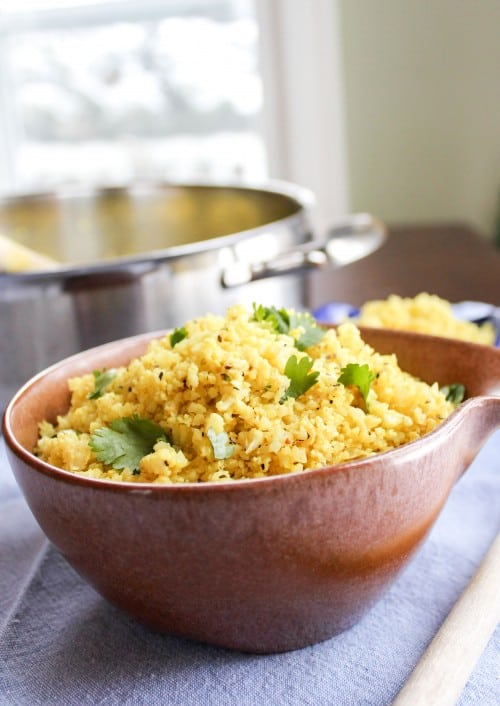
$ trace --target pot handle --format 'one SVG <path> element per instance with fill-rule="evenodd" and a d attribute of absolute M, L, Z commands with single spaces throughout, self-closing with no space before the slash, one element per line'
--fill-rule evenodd
<path fill-rule="evenodd" d="M 382 222 L 370 214 L 360 213 L 349 216 L 346 220 L 331 227 L 324 241 L 311 241 L 280 254 L 272 259 L 253 263 L 237 261 L 226 267 L 221 274 L 221 283 L 224 288 L 229 288 L 244 285 L 257 280 L 285 274 L 295 274 L 315 269 L 340 267 L 365 257 L 380 247 L 386 238 L 386 228 Z"/>

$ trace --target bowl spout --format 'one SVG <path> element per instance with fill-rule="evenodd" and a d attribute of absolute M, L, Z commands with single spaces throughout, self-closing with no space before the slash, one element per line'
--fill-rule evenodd
<path fill-rule="evenodd" d="M 496 429 L 500 428 L 500 396 L 480 396 L 465 401 L 456 412 L 454 429 L 448 441 L 459 446 L 466 465 L 459 474 L 460 476 L 475 457 L 488 438 Z"/>

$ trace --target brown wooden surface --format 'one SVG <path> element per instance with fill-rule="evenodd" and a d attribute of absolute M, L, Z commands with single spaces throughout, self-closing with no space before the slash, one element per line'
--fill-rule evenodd
<path fill-rule="evenodd" d="M 413 296 L 422 291 L 436 294 L 450 301 L 475 300 L 500 305 L 500 249 L 480 236 L 471 228 L 465 225 L 444 225 L 390 227 L 387 240 L 379 250 L 360 261 L 334 271 L 317 273 L 311 276 L 309 287 L 310 307 L 314 308 L 332 300 L 344 301 L 357 305 L 374 298 L 384 298 L 393 293 L 403 296 Z"/>

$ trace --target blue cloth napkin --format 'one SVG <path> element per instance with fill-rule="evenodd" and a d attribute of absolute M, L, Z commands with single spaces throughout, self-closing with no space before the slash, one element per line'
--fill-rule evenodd
<path fill-rule="evenodd" d="M 492 436 L 456 487 L 419 553 L 378 604 L 351 630 L 320 644 L 290 653 L 266 656 L 242 654 L 153 633 L 109 605 L 72 570 L 42 535 L 14 483 L 2 451 L 0 460 L 0 704 L 40 706 L 95 704 L 117 705 L 234 706 L 276 705 L 305 706 L 384 706 L 391 703 L 478 566 L 500 526 L 500 431 Z M 496 630 L 457 703 L 461 706 L 496 706 L 500 702 L 499 681 L 500 630 Z"/>

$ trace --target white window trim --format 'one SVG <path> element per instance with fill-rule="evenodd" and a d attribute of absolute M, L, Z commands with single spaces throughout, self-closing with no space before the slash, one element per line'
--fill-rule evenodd
<path fill-rule="evenodd" d="M 34 6 L 5 11 L 0 8 L 0 34 L 4 32 L 11 32 L 30 31 L 40 29 L 51 29 L 99 25 L 119 21 L 136 21 L 162 19 L 170 11 L 174 11 L 191 6 L 198 7 L 202 4 L 204 0 L 143 0 L 139 2 L 135 0 L 78 0 L 74 3 L 68 2 L 57 5 L 38 8 Z"/>
<path fill-rule="evenodd" d="M 3 37 L 0 34 L 0 150 L 0 192 L 6 192 L 13 189 L 14 185 L 14 158 L 16 146 L 18 142 L 18 136 L 16 126 L 16 122 L 13 114 L 11 97 L 12 93 L 8 60 L 8 55 Z M 5 106 L 10 106 L 10 109 L 4 109 Z"/>
<path fill-rule="evenodd" d="M 316 198 L 316 224 L 322 230 L 334 221 L 348 212 L 348 200 L 344 103 L 341 58 L 339 0 L 256 0 L 258 18 L 260 29 L 261 70 L 264 82 L 264 119 L 263 130 L 269 157 L 269 169 L 271 176 L 292 181 L 312 190 Z"/>

